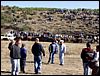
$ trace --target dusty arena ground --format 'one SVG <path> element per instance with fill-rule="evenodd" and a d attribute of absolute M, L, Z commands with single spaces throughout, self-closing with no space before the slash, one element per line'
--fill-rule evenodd
<path fill-rule="evenodd" d="M 42 62 L 42 74 L 40 75 L 83 75 L 83 71 L 82 62 L 80 57 L 81 49 L 85 47 L 85 43 L 65 43 L 68 51 L 67 50 L 67 54 L 65 56 L 65 62 L 64 66 L 60 66 L 59 63 L 59 58 L 57 53 L 55 56 L 55 64 L 47 64 L 48 58 L 49 57 L 48 52 L 48 47 L 50 43 L 48 42 L 40 42 L 42 43 L 44 48 L 46 52 L 46 57 L 43 57 Z M 8 48 L 7 48 L 10 41 L 1 41 L 1 75 L 10 75 L 11 73 L 11 65 L 10 61 L 9 52 Z M 25 74 L 21 73 L 19 74 L 22 75 L 34 75 L 34 70 L 33 63 L 34 65 L 33 60 L 33 56 L 31 52 L 31 48 L 34 42 L 30 41 L 21 41 L 26 44 L 27 52 L 26 69 L 25 67 L 26 72 Z M 98 44 L 92 44 L 92 48 L 95 49 L 95 46 Z"/>

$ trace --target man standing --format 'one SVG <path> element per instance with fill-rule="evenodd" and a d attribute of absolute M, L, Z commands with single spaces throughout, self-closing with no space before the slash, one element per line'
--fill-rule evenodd
<path fill-rule="evenodd" d="M 89 42 L 86 44 L 86 48 L 83 48 L 81 53 L 81 57 L 83 62 L 84 74 L 85 75 L 91 75 L 91 72 L 90 74 L 91 70 L 89 66 L 89 64 L 93 56 L 93 50 L 91 48 L 91 44 Z M 89 53 L 90 53 L 90 54 L 89 55 Z M 91 53 L 92 53 L 92 54 L 91 55 Z M 91 56 L 91 57 L 90 58 L 90 56 Z"/>
<path fill-rule="evenodd" d="M 58 47 L 56 42 L 54 40 L 49 46 L 49 56 L 48 65 L 51 59 L 51 64 L 54 64 L 54 56 L 58 51 Z"/>
<path fill-rule="evenodd" d="M 39 38 L 36 38 L 34 45 L 32 47 L 32 52 L 34 56 L 34 62 L 35 74 L 41 73 L 42 60 L 42 52 L 44 57 L 45 56 L 45 52 L 42 45 L 39 43 Z"/>
<path fill-rule="evenodd" d="M 97 45 L 96 48 L 96 52 L 94 53 L 94 57 L 92 61 L 91 59 L 91 63 L 94 63 L 91 65 L 95 66 L 92 68 L 92 75 L 99 75 L 99 45 Z"/>
<path fill-rule="evenodd" d="M 10 51 L 11 62 L 12 66 L 12 70 L 11 74 L 14 75 L 18 75 L 20 70 L 20 60 L 21 56 L 20 53 L 20 49 L 19 45 L 21 44 L 21 39 L 19 38 L 17 38 L 15 44 L 10 47 L 11 53 Z"/>
<path fill-rule="evenodd" d="M 64 53 L 66 53 L 66 47 L 63 43 L 65 42 L 62 40 L 60 40 L 59 49 L 59 55 L 60 65 L 64 65 Z"/>
<path fill-rule="evenodd" d="M 20 53 L 21 53 L 20 66 L 20 70 L 24 73 L 25 73 L 25 69 L 26 61 L 27 51 L 25 47 L 25 44 L 22 44 L 22 46 L 20 50 L 21 50 Z"/>

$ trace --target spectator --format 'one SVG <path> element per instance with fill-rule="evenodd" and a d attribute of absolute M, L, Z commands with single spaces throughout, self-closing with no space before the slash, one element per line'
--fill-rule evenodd
<path fill-rule="evenodd" d="M 60 65 L 64 65 L 64 53 L 66 53 L 66 46 L 62 43 L 65 41 L 61 40 L 60 39 L 59 50 L 59 55 Z"/>
<path fill-rule="evenodd" d="M 11 57 L 12 70 L 11 74 L 14 75 L 18 75 L 20 70 L 20 60 L 21 56 L 20 53 L 20 49 L 19 45 L 21 44 L 21 39 L 19 38 L 17 39 L 16 40 L 15 44 L 10 47 L 11 51 L 10 57 Z"/>
<path fill-rule="evenodd" d="M 20 66 L 20 70 L 24 73 L 25 73 L 25 69 L 26 61 L 27 51 L 25 47 L 25 44 L 22 44 L 22 46 L 20 50 L 21 50 L 20 53 L 21 53 Z"/>
<path fill-rule="evenodd" d="M 49 63 L 51 59 L 51 64 L 54 64 L 54 56 L 57 52 L 58 51 L 58 47 L 55 41 L 53 41 L 49 46 L 49 58 L 48 63 Z"/>
<path fill-rule="evenodd" d="M 85 75 L 91 75 L 91 69 L 89 67 L 89 63 L 93 56 L 93 49 L 91 49 L 91 44 L 89 42 L 86 44 L 86 48 L 83 48 L 81 53 L 81 57 L 83 62 L 84 74 Z"/>
<path fill-rule="evenodd" d="M 10 61 L 12 58 L 12 46 L 13 46 L 15 41 L 13 40 L 12 39 L 8 46 L 8 48 L 10 51 Z M 11 63 L 12 65 L 12 62 Z"/>
<path fill-rule="evenodd" d="M 34 44 L 32 47 L 32 52 L 34 56 L 34 62 L 35 74 L 41 73 L 41 69 L 42 61 L 42 54 L 41 54 L 42 52 L 44 57 L 45 56 L 45 52 L 42 45 L 39 43 L 39 39 L 37 37 Z"/>
<path fill-rule="evenodd" d="M 96 48 L 96 53 L 95 51 L 93 60 L 91 60 L 91 62 L 93 66 L 92 71 L 92 75 L 99 75 L 99 45 L 97 45 Z"/>

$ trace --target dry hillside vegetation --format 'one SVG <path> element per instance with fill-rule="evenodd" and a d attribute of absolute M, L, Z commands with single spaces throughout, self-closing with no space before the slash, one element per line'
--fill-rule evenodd
<path fill-rule="evenodd" d="M 7 6 L 1 6 L 1 30 L 4 30 L 3 32 L 1 31 L 1 33 L 5 33 L 8 29 L 19 30 L 24 31 L 41 32 L 48 31 L 54 33 L 67 34 L 70 30 L 71 32 L 78 31 L 82 32 L 89 34 L 87 33 L 91 34 L 95 34 L 99 32 L 99 9 L 83 9 L 85 8 L 81 9 L 80 8 L 76 9 L 65 9 L 49 8 L 20 8 L 15 6 L 11 7 Z"/>

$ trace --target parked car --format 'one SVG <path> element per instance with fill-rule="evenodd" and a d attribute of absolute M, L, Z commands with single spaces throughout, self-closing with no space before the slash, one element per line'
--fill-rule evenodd
<path fill-rule="evenodd" d="M 15 37 L 11 35 L 1 35 L 1 40 L 10 40 L 15 39 Z"/>

